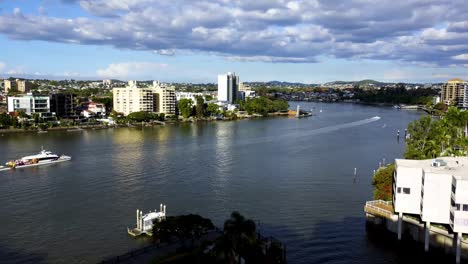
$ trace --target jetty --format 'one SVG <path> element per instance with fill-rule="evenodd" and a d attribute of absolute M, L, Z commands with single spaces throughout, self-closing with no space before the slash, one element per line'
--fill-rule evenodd
<path fill-rule="evenodd" d="M 155 209 L 154 212 L 150 211 L 146 214 L 142 214 L 144 212 L 138 209 L 136 211 L 136 228 L 128 228 L 127 226 L 127 231 L 130 236 L 134 237 L 138 237 L 143 235 L 152 236 L 153 234 L 153 221 L 160 221 L 166 218 L 166 205 L 160 204 L 160 210 L 158 213 Z"/>
<path fill-rule="evenodd" d="M 308 117 L 312 116 L 312 112 L 305 111 L 300 109 L 300 105 L 298 105 L 296 111 L 292 110 L 289 110 L 288 113 L 289 116 L 299 118 Z"/>

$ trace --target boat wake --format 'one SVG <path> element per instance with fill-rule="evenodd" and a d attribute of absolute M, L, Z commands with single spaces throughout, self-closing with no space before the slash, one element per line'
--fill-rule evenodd
<path fill-rule="evenodd" d="M 325 127 L 303 132 L 295 133 L 296 137 L 316 135 L 319 134 L 331 132 L 347 128 L 350 128 L 358 126 L 375 122 L 381 119 L 378 115 L 374 117 L 370 118 L 353 122 Z"/>

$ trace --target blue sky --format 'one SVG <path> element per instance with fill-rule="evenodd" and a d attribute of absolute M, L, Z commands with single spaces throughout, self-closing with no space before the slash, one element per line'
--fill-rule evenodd
<path fill-rule="evenodd" d="M 40 1 L 19 0 L 0 0 L 0 76 L 7 77 L 12 76 L 38 78 L 71 79 L 100 79 L 115 78 L 125 80 L 135 79 L 140 80 L 156 79 L 169 82 L 216 82 L 216 74 L 231 71 L 238 73 L 243 81 L 264 81 L 273 80 L 321 83 L 336 80 L 353 80 L 370 79 L 399 82 L 439 82 L 455 77 L 468 79 L 468 5 L 462 0 L 346 0 L 258 0 L 254 1 L 232 0 L 47 0 Z"/>

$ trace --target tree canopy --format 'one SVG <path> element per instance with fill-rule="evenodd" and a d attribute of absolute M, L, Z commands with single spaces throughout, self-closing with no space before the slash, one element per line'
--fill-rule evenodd
<path fill-rule="evenodd" d="M 434 119 L 429 116 L 425 116 L 409 124 L 408 129 L 409 136 L 406 147 L 405 158 L 412 159 L 423 159 L 434 158 L 440 156 L 451 156 L 449 155 L 463 156 L 468 155 L 468 140 L 467 135 L 468 111 L 461 111 L 455 107 L 450 107 L 445 115 L 439 120 Z"/>
<path fill-rule="evenodd" d="M 377 200 L 391 201 L 393 196 L 393 176 L 395 169 L 395 164 L 391 164 L 384 168 L 380 168 L 376 173 L 373 178 L 372 184 L 374 187 L 374 199 Z"/>
<path fill-rule="evenodd" d="M 184 99 L 180 99 L 178 103 L 178 108 L 183 117 L 186 118 L 190 117 L 192 115 L 193 107 L 193 102 L 191 99 L 183 98 Z"/>
<path fill-rule="evenodd" d="M 287 110 L 289 106 L 287 102 L 284 100 L 280 99 L 272 100 L 266 97 L 262 96 L 259 97 L 247 100 L 244 107 L 246 111 L 250 114 L 255 113 L 260 114 L 265 116 L 269 113 L 285 110 Z"/>

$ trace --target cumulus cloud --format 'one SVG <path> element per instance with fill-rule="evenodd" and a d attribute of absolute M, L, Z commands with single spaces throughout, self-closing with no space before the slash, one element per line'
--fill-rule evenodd
<path fill-rule="evenodd" d="M 5 70 L 6 66 L 6 64 L 2 62 L 0 62 L 0 73 L 1 73 Z"/>
<path fill-rule="evenodd" d="M 149 77 L 153 76 L 162 70 L 168 67 L 168 64 L 163 64 L 148 62 L 124 62 L 120 63 L 114 63 L 107 66 L 107 68 L 97 70 L 97 76 L 104 78 L 108 78 L 125 79 L 131 77 L 131 78 L 144 77 L 148 76 Z"/>
<path fill-rule="evenodd" d="M 468 54 L 462 54 L 458 55 L 451 57 L 455 60 L 468 60 Z"/>
<path fill-rule="evenodd" d="M 85 17 L 54 17 L 42 12 L 38 15 L 26 14 L 18 8 L 0 15 L 0 33 L 13 39 L 49 41 L 87 45 L 106 45 L 121 49 L 144 50 L 172 56 L 182 51 L 216 54 L 229 60 L 246 61 L 307 63 L 319 61 L 319 58 L 331 58 L 389 60 L 413 64 L 460 65 L 460 54 L 468 54 L 468 21 L 463 19 L 468 11 L 466 0 L 382 0 L 378 1 L 358 0 L 258 0 L 254 1 L 232 0 L 62 0 L 66 8 L 80 8 L 89 15 Z"/>

